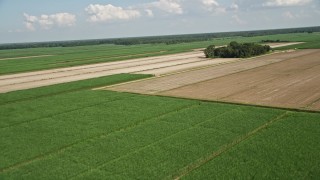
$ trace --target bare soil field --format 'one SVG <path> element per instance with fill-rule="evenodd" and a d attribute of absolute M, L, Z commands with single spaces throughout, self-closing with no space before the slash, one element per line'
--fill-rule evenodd
<path fill-rule="evenodd" d="M 202 49 L 196 49 L 191 52 L 160 56 L 156 57 L 140 58 L 130 60 L 95 64 L 72 67 L 31 72 L 0 76 L 0 93 L 4 93 L 13 91 L 33 88 L 81 80 L 123 73 L 154 74 L 152 75 L 160 76 L 166 74 L 176 73 L 182 71 L 187 71 L 191 69 L 199 69 L 199 68 L 215 66 L 227 63 L 231 63 L 240 60 L 238 59 L 205 59 Z M 43 56 L 30 56 L 28 57 L 20 57 L 20 58 L 43 57 Z M 211 76 L 205 76 L 205 80 Z M 263 64 L 268 62 L 259 62 Z M 198 78 L 203 79 L 203 76 Z M 283 43 L 287 45 L 289 43 Z M 43 55 L 48 56 L 50 55 Z"/>
<path fill-rule="evenodd" d="M 131 60 L 96 64 L 73 67 L 48 70 L 24 73 L 0 76 L 0 93 L 45 86 L 62 83 L 75 81 L 99 77 L 123 73 L 147 73 L 159 75 L 176 71 L 191 69 L 195 67 L 204 66 L 234 61 L 238 59 L 221 59 L 209 60 L 205 59 L 202 51 L 191 51 L 193 52 L 182 53 L 171 55 L 135 59 Z"/>
<path fill-rule="evenodd" d="M 222 59 L 218 58 L 213 60 L 211 59 L 204 59 L 200 61 L 183 64 L 182 65 L 172 66 L 156 69 L 146 70 L 137 72 L 134 74 L 152 74 L 156 76 L 160 76 L 166 74 L 184 71 L 187 70 L 197 68 L 201 68 L 205 66 L 209 66 L 218 65 L 225 63 L 234 62 L 240 59 L 231 58 L 227 59 L 229 58 Z"/>
<path fill-rule="evenodd" d="M 249 60 L 244 60 L 226 64 L 193 71 L 136 82 L 105 88 L 111 90 L 139 93 L 146 94 L 153 94 L 198 99 L 220 101 L 280 107 L 313 110 L 320 111 L 320 50 L 299 50 L 299 51 L 279 53 L 256 58 Z"/>

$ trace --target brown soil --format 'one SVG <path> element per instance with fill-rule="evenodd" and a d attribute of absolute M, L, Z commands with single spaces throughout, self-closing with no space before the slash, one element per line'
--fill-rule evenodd
<path fill-rule="evenodd" d="M 194 51 L 190 52 L 177 54 L 153 57 L 135 59 L 131 60 L 114 62 L 103 63 L 88 65 L 66 68 L 48 70 L 24 73 L 0 76 L 0 93 L 45 86 L 62 83 L 75 81 L 93 78 L 123 73 L 147 73 L 160 75 L 162 74 L 194 68 L 203 66 L 216 64 L 233 61 L 238 59 L 232 59 L 208 60 L 204 58 L 203 52 L 199 51 Z"/>
<path fill-rule="evenodd" d="M 154 94 L 198 99 L 233 102 L 280 107 L 305 109 L 320 110 L 320 50 L 302 50 L 300 51 L 281 53 L 265 56 L 250 60 L 240 61 L 223 65 L 184 73 L 163 77 L 108 88 L 106 89 L 113 90 L 149 94 Z"/>

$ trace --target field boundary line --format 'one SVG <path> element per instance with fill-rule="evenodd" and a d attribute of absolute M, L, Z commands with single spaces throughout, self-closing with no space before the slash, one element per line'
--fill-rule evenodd
<path fill-rule="evenodd" d="M 128 130 L 132 129 L 143 124 L 152 120 L 160 118 L 166 116 L 170 114 L 176 113 L 180 111 L 193 108 L 200 105 L 197 103 L 195 104 L 187 105 L 159 115 L 154 117 L 147 118 L 126 127 L 119 128 L 114 131 L 105 133 L 101 133 L 84 139 L 79 140 L 69 144 L 63 146 L 57 149 L 41 154 L 38 155 L 32 158 L 14 164 L 0 169 L 0 173 L 4 173 L 27 165 L 39 160 L 43 159 L 49 156 L 51 156 L 62 153 L 67 150 L 78 144 L 84 143 L 91 140 L 95 139 L 99 139 L 106 138 L 111 135 L 117 133 Z"/>
<path fill-rule="evenodd" d="M 147 94 L 131 92 L 128 92 L 126 93 L 133 94 L 143 95 L 150 96 L 167 97 L 172 98 L 190 100 L 194 100 L 211 103 L 229 104 L 232 105 L 240 105 L 245 106 L 262 108 L 275 109 L 285 110 L 295 112 L 299 112 L 316 113 L 320 113 L 320 111 L 302 108 L 301 109 L 297 108 L 293 108 L 276 106 L 271 106 L 259 104 L 255 104 L 249 103 L 232 101 L 220 100 L 202 99 L 193 98 L 189 97 L 175 96 L 171 96 L 160 94 Z M 117 90 L 116 92 L 118 92 Z"/>
<path fill-rule="evenodd" d="M 319 98 L 314 101 L 305 106 L 304 108 L 309 109 L 311 109 L 309 107 L 319 102 L 320 102 L 320 98 Z M 320 110 L 319 109 L 319 111 L 320 111 Z"/>
<path fill-rule="evenodd" d="M 274 123 L 290 115 L 290 111 L 287 111 L 283 113 L 270 120 L 264 124 L 253 130 L 238 138 L 237 138 L 230 143 L 223 145 L 219 150 L 215 151 L 210 155 L 206 157 L 200 158 L 194 162 L 186 166 L 179 170 L 176 174 L 171 176 L 173 179 L 178 180 L 207 163 L 236 146 L 237 145 L 243 142 L 258 133 Z"/>

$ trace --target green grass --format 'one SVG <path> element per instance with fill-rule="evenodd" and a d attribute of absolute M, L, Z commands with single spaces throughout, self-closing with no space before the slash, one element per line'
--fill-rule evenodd
<path fill-rule="evenodd" d="M 233 178 L 246 179 L 256 177 L 271 179 L 288 177 L 292 179 L 307 179 L 319 176 L 319 166 L 320 146 L 318 142 L 320 123 L 320 113 L 302 113 L 276 109 L 206 102 L 165 97 L 149 96 L 107 91 L 92 91 L 92 87 L 107 85 L 142 78 L 147 76 L 122 74 L 108 77 L 9 93 L 0 96 L 0 179 L 158 179 L 170 179 L 181 176 L 192 179 L 210 179 Z"/>
<path fill-rule="evenodd" d="M 163 44 L 143 45 L 126 46 L 108 45 L 83 46 L 77 47 L 66 47 L 44 48 L 23 49 L 13 50 L 0 50 L 0 58 L 8 58 L 43 55 L 54 55 L 52 56 L 23 59 L 0 60 L 0 75 L 22 72 L 75 66 L 89 64 L 126 60 L 136 58 L 156 56 L 189 51 L 193 49 L 206 47 L 213 44 L 217 46 L 227 44 L 232 41 L 236 41 L 240 43 L 247 42 L 260 42 L 263 40 L 274 40 L 307 42 L 304 44 L 296 45 L 292 46 L 279 48 L 279 49 L 298 48 L 320 48 L 320 33 L 314 33 L 310 34 L 306 33 L 297 33 L 293 34 L 282 34 L 265 36 L 247 37 L 218 38 L 208 41 L 185 43 L 170 45 Z"/>

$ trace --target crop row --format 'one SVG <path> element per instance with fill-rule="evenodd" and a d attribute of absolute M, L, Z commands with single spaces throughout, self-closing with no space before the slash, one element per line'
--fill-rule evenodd
<path fill-rule="evenodd" d="M 0 141 L 0 179 L 64 179 L 68 178 L 83 179 L 157 179 L 181 177 L 194 179 L 252 177 L 272 178 L 283 177 L 308 178 L 317 176 L 319 163 L 319 146 L 316 140 L 319 135 L 320 115 L 316 113 L 289 112 L 284 110 L 227 104 L 205 102 L 173 98 L 141 95 L 106 91 L 93 91 L 88 88 L 102 85 L 103 81 L 108 84 L 129 80 L 130 75 L 117 75 L 108 77 L 28 90 L 9 93 L 8 97 L 3 101 L 0 109 L 1 113 Z M 133 74 L 131 79 L 142 78 Z M 27 98 L 23 96 L 24 92 Z"/>

